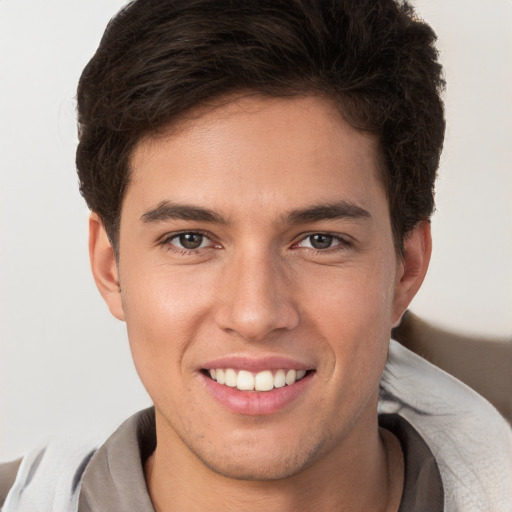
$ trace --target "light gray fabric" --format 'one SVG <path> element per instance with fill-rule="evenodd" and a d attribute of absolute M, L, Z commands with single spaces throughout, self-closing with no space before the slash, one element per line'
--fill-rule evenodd
<path fill-rule="evenodd" d="M 441 473 L 445 490 L 445 511 L 450 512 L 510 512 L 512 508 L 512 429 L 492 405 L 467 386 L 392 340 L 388 359 L 381 383 L 381 398 L 378 410 L 383 413 L 397 413 L 409 421 L 427 443 L 435 456 Z"/>
<path fill-rule="evenodd" d="M 1 512 L 73 512 L 77 511 L 78 497 L 84 472 L 95 450 L 89 443 L 78 443 L 72 439 L 60 439 L 25 456 L 19 468 L 16 480 L 9 492 Z"/>

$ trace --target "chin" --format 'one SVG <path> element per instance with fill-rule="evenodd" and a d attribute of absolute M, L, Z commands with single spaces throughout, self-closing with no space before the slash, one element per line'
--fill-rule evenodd
<path fill-rule="evenodd" d="M 302 457 L 298 455 L 291 457 L 286 457 L 280 456 L 261 459 L 261 453 L 256 457 L 235 457 L 231 455 L 220 461 L 202 460 L 203 464 L 216 474 L 230 479 L 248 481 L 275 481 L 292 477 L 300 473 L 309 467 L 312 463 L 308 456 Z"/>
<path fill-rule="evenodd" d="M 306 442 L 294 442 L 293 446 L 282 440 L 272 442 L 267 440 L 256 441 L 253 435 L 252 439 L 235 444 L 228 441 L 225 448 L 217 447 L 213 450 L 203 450 L 199 446 L 189 447 L 200 461 L 209 469 L 216 474 L 231 479 L 249 481 L 273 481 L 292 477 L 302 472 L 313 464 L 322 454 L 321 443 L 314 445 L 309 438 L 310 445 Z"/>

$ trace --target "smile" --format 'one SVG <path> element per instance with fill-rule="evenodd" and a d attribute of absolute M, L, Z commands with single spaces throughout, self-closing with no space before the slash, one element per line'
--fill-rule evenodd
<path fill-rule="evenodd" d="M 211 379 L 222 385 L 233 388 L 236 388 L 241 391 L 252 391 L 263 392 L 270 391 L 274 389 L 292 385 L 303 378 L 307 372 L 306 370 L 284 369 L 279 369 L 274 371 L 268 370 L 261 371 L 256 373 L 245 370 L 237 370 L 230 368 L 216 368 L 208 370 Z"/>

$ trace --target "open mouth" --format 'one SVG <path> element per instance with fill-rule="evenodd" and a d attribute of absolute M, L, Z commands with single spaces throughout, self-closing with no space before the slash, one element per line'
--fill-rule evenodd
<path fill-rule="evenodd" d="M 315 370 L 276 369 L 278 370 L 266 370 L 258 372 L 252 372 L 245 370 L 237 370 L 230 368 L 216 368 L 214 369 L 204 369 L 203 373 L 219 384 L 243 391 L 254 391 L 263 392 L 270 391 L 274 389 L 292 385 L 301 380 L 313 372 Z"/>

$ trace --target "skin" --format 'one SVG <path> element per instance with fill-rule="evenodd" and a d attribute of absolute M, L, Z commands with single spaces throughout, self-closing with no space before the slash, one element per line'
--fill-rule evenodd
<path fill-rule="evenodd" d="M 90 224 L 90 253 L 95 280 L 113 315 L 126 322 L 135 366 L 156 407 L 157 449 L 145 465 L 148 488 L 157 511 L 193 510 L 398 510 L 403 482 L 403 466 L 399 444 L 391 434 L 380 435 L 377 420 L 378 385 L 386 360 L 390 334 L 423 280 L 431 253 L 429 222 L 419 223 L 405 239 L 405 257 L 399 258 L 395 251 L 386 196 L 379 176 L 377 140 L 346 125 L 328 100 L 315 97 L 274 99 L 252 96 L 232 99 L 213 108 L 196 111 L 160 137 L 142 139 L 132 154 L 132 176 L 121 209 L 119 262 L 115 258 L 100 219 L 92 213 Z M 206 389 L 202 367 L 216 358 L 234 355 L 253 358 L 281 355 L 308 365 L 313 371 L 297 398 L 273 414 L 236 414 L 218 402 Z M 193 220 L 162 215 L 161 203 L 207 209 L 215 213 L 214 218 Z M 351 207 L 337 218 L 326 218 L 311 207 L 340 204 Z M 190 251 L 180 246 L 179 233 L 198 233 L 201 246 Z M 289 215 L 308 208 L 311 215 Z"/>

